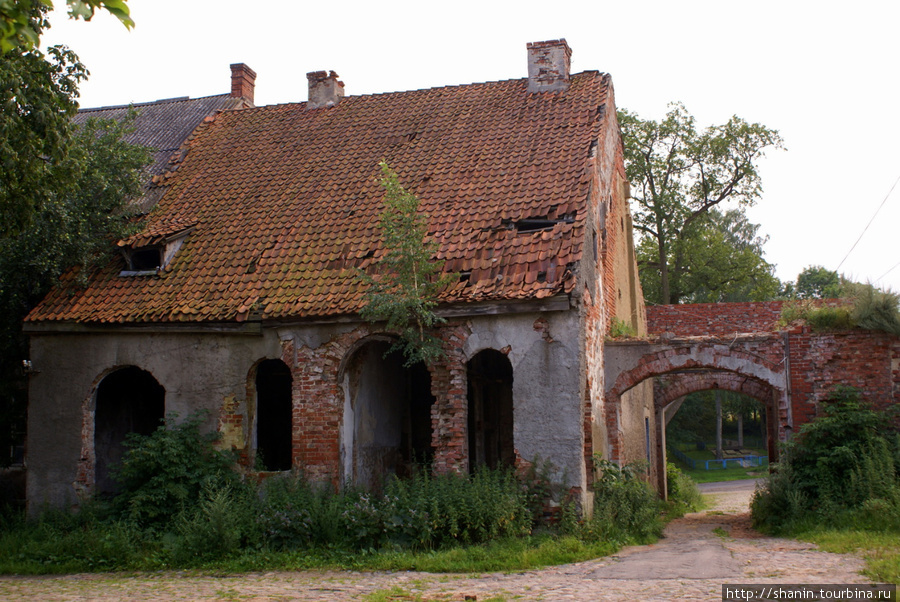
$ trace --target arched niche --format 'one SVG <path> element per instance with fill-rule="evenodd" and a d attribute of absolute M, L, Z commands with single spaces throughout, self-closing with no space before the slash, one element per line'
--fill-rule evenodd
<path fill-rule="evenodd" d="M 266 471 L 287 471 L 292 469 L 292 387 L 293 379 L 290 369 L 283 361 L 276 359 L 263 360 L 257 367 L 255 379 L 256 400 L 253 438 L 257 466 Z"/>
<path fill-rule="evenodd" d="M 165 390 L 150 373 L 133 366 L 117 369 L 105 377 L 99 384 L 96 392 L 94 440 L 95 476 L 94 482 L 96 495 L 105 496 L 116 494 L 118 487 L 113 477 L 114 468 L 121 462 L 125 451 L 124 442 L 129 432 L 148 436 L 160 426 L 165 414 Z"/>
<path fill-rule="evenodd" d="M 468 428 L 469 462 L 470 470 L 474 470 L 479 466 L 487 466 L 493 468 L 515 466 L 515 451 L 513 439 L 513 368 L 507 356 L 491 348 L 478 352 L 467 364 L 468 398 Z"/>
<path fill-rule="evenodd" d="M 399 351 L 390 352 L 391 342 L 381 339 L 372 339 L 359 346 L 345 364 L 344 383 L 346 391 L 342 448 L 343 448 L 345 477 L 355 484 L 366 488 L 378 489 L 387 475 L 408 476 L 419 466 L 429 466 L 433 458 L 431 410 L 435 400 L 431 392 L 431 376 L 424 362 L 405 367 L 405 358 Z"/>

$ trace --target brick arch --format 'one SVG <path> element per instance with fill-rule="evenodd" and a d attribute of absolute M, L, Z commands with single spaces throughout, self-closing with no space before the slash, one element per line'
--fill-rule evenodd
<path fill-rule="evenodd" d="M 718 388 L 754 391 L 752 396 L 766 403 L 769 412 L 770 436 L 783 440 L 789 412 L 786 391 L 784 368 L 782 363 L 783 351 L 774 345 L 753 346 L 757 343 L 732 345 L 723 344 L 719 341 L 704 341 L 661 346 L 648 344 L 646 352 L 634 354 L 632 349 L 630 365 L 621 366 L 605 393 L 605 411 L 612 458 L 618 459 L 619 450 L 624 449 L 624 435 L 618 423 L 621 415 L 621 398 L 628 391 L 647 379 L 695 373 L 694 382 L 687 378 L 679 387 L 687 393 L 691 387 L 713 388 L 714 378 L 696 376 L 702 373 L 715 374 L 722 382 Z M 657 432 L 658 445 L 663 436 Z"/>
<path fill-rule="evenodd" d="M 619 373 L 614 383 L 606 392 L 607 399 L 613 398 L 618 399 L 627 391 L 646 379 L 671 373 L 693 370 L 709 370 L 729 372 L 744 376 L 766 383 L 780 391 L 784 390 L 784 376 L 782 364 L 762 355 L 747 350 L 714 343 L 702 343 L 669 347 L 661 350 L 651 351 L 641 356 L 635 366 Z"/>
<path fill-rule="evenodd" d="M 654 403 L 657 411 L 663 409 L 671 403 L 688 394 L 701 391 L 719 389 L 743 394 L 753 398 L 764 404 L 768 410 L 775 410 L 774 397 L 778 390 L 768 383 L 756 378 L 731 372 L 717 371 L 698 371 L 683 373 L 671 373 L 657 379 L 654 385 Z"/>

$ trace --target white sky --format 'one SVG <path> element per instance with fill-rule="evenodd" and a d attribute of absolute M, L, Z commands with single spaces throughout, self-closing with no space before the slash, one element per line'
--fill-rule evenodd
<path fill-rule="evenodd" d="M 894 0 L 842 2 L 794 0 L 692 0 L 542 1 L 456 0 L 452 2 L 344 0 L 340 2 L 203 0 L 128 0 L 137 27 L 130 32 L 104 12 L 89 23 L 67 21 L 62 14 L 55 15 L 43 43 L 70 45 L 92 73 L 82 88 L 81 106 L 97 107 L 183 96 L 197 97 L 230 92 L 230 63 L 245 62 L 257 72 L 256 105 L 306 101 L 306 72 L 333 69 L 345 83 L 347 95 L 396 91 L 526 77 L 526 42 L 565 37 L 573 50 L 572 71 L 597 70 L 612 73 L 617 104 L 647 118 L 662 118 L 670 101 L 682 101 L 703 127 L 724 122 L 733 114 L 781 131 L 788 151 L 771 151 L 762 164 L 764 197 L 748 214 L 770 238 L 765 251 L 781 279 L 794 279 L 799 271 L 812 263 L 836 270 L 900 175 L 900 34 L 900 3 Z M 840 269 L 851 278 L 900 289 L 900 185 Z"/>

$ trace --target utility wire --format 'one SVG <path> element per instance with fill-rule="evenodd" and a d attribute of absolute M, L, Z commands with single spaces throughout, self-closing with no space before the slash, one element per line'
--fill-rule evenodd
<path fill-rule="evenodd" d="M 900 266 L 900 262 L 896 264 L 883 274 L 877 279 L 874 281 L 876 282 L 880 281 L 882 279 L 890 273 L 899 266 Z"/>
<path fill-rule="evenodd" d="M 836 271 L 839 273 L 841 267 L 860 241 L 873 222 L 875 218 L 893 192 L 898 183 L 900 183 L 900 176 L 898 176 L 890 190 L 869 221 L 856 241 L 839 264 Z"/>

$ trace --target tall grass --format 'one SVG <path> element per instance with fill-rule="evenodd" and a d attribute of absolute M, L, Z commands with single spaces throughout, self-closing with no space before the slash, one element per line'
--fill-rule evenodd
<path fill-rule="evenodd" d="M 110 502 L 89 502 L 77 513 L 47 511 L 34 521 L 7 519 L 0 527 L 0 573 L 38 573 L 207 567 L 222 570 L 254 570 L 323 567 L 376 568 L 418 568 L 422 570 L 515 570 L 584 559 L 611 552 L 624 543 L 652 541 L 662 532 L 661 501 L 642 479 L 640 469 L 599 462 L 591 518 L 582 520 L 572 499 L 564 497 L 562 488 L 537 475 L 520 480 L 512 472 L 482 469 L 471 475 L 432 475 L 422 470 L 410 479 L 388 478 L 378 494 L 349 487 L 339 491 L 309 483 L 299 472 L 270 478 L 257 485 L 225 467 L 226 456 L 214 451 L 211 438 L 200 435 L 196 417 L 145 436 L 132 438 L 121 471 L 121 494 Z M 561 520 L 542 511 L 552 498 L 562 505 Z"/>

